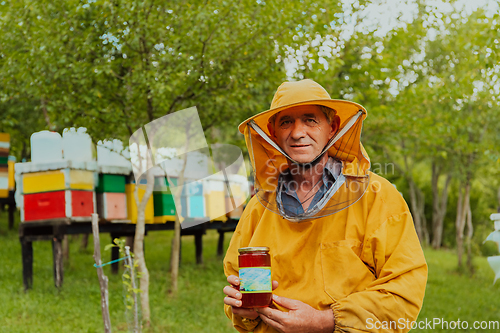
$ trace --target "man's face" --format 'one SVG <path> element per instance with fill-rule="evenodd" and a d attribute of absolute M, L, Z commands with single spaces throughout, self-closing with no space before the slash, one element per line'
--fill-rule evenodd
<path fill-rule="evenodd" d="M 328 142 L 334 136 L 338 126 L 336 121 L 329 123 L 325 115 L 321 110 L 319 106 L 308 105 L 293 107 L 279 112 L 275 120 L 274 127 L 269 124 L 268 128 L 272 137 L 276 140 L 277 144 L 293 159 L 301 163 L 307 163 L 312 161 L 315 157 L 319 155 Z"/>

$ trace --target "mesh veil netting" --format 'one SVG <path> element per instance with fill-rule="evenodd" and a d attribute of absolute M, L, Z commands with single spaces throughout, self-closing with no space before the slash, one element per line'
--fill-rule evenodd
<path fill-rule="evenodd" d="M 301 222 L 323 217 L 334 214 L 350 206 L 359 200 L 365 192 L 369 183 L 369 175 L 367 171 L 369 164 L 366 153 L 360 142 L 363 110 L 359 111 L 341 124 L 337 132 L 317 158 L 321 157 L 326 152 L 334 159 L 341 162 L 341 171 L 333 184 L 316 204 L 300 214 L 292 213 L 297 210 L 293 207 L 287 207 L 277 195 L 279 184 L 278 180 L 281 173 L 285 172 L 289 167 L 289 163 L 295 163 L 301 165 L 289 156 L 270 138 L 266 132 L 253 121 L 249 122 L 245 129 L 245 137 L 247 144 L 254 176 L 254 182 L 255 194 L 261 204 L 269 210 L 293 222 Z"/>

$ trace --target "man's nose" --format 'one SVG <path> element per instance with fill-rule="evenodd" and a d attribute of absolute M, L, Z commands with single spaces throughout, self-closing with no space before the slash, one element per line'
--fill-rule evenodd
<path fill-rule="evenodd" d="M 300 121 L 295 121 L 293 125 L 291 133 L 291 137 L 296 140 L 297 140 L 306 136 L 306 131 L 305 124 L 304 124 Z"/>

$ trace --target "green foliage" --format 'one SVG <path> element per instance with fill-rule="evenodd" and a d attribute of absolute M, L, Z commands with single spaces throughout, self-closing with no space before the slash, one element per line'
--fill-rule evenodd
<path fill-rule="evenodd" d="M 132 310 L 136 304 L 136 300 L 140 297 L 141 289 L 137 288 L 137 281 L 141 276 L 141 272 L 138 271 L 138 266 L 137 262 L 132 260 L 133 266 L 126 264 L 124 265 L 125 269 L 122 275 L 122 282 L 124 286 L 125 292 L 125 305 L 128 310 Z M 127 255 L 126 247 L 125 243 L 126 243 L 125 239 L 115 238 L 112 244 L 107 244 L 105 247 L 105 251 L 115 247 L 119 248 L 119 253 L 124 257 L 128 256 Z M 135 255 L 131 252 L 129 252 L 131 259 Z"/>
<path fill-rule="evenodd" d="M 482 256 L 486 257 L 499 255 L 498 245 L 495 242 L 489 241 L 482 244 L 480 246 L 480 251 Z"/>
<path fill-rule="evenodd" d="M 59 131 L 70 124 L 87 127 L 95 140 L 112 137 L 127 140 L 129 135 L 141 126 L 161 116 L 193 105 L 197 105 L 204 129 L 217 127 L 234 132 L 235 126 L 243 119 L 268 105 L 272 91 L 285 77 L 283 65 L 275 62 L 286 46 L 297 47 L 310 35 L 299 37 L 302 31 L 321 31 L 323 25 L 319 21 L 339 8 L 338 0 L 323 4 L 328 10 L 325 15 L 315 1 L 290 2 L 282 0 L 256 2 L 250 0 L 234 2 L 219 1 L 163 2 L 130 0 L 110 1 L 36 1 L 22 0 L 7 6 L 0 6 L 1 49 L 0 68 L 0 86 L 6 88 L 2 93 L 2 100 L 9 100 L 17 96 L 33 96 L 38 111 L 43 111 L 52 128 Z"/>

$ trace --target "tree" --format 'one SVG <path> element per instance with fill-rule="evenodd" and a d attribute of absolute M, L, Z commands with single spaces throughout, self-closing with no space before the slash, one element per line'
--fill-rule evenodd
<path fill-rule="evenodd" d="M 480 167 L 485 161 L 483 152 L 498 150 L 497 132 L 498 128 L 498 77 L 495 73 L 499 70 L 498 63 L 498 41 L 494 42 L 498 25 L 496 20 L 498 13 L 491 17 L 482 10 L 478 10 L 468 17 L 462 17 L 458 11 L 443 17 L 443 31 L 436 38 L 429 49 L 428 61 L 433 63 L 435 84 L 443 90 L 441 96 L 449 106 L 446 110 L 447 117 L 446 146 L 439 147 L 441 151 L 449 156 L 453 162 L 455 176 L 460 182 L 456 217 L 458 266 L 462 267 L 462 257 L 464 241 L 464 227 L 468 227 L 466 243 L 468 248 L 468 268 L 472 272 L 470 243 L 473 231 L 473 221 L 470 204 L 470 189 Z"/>

